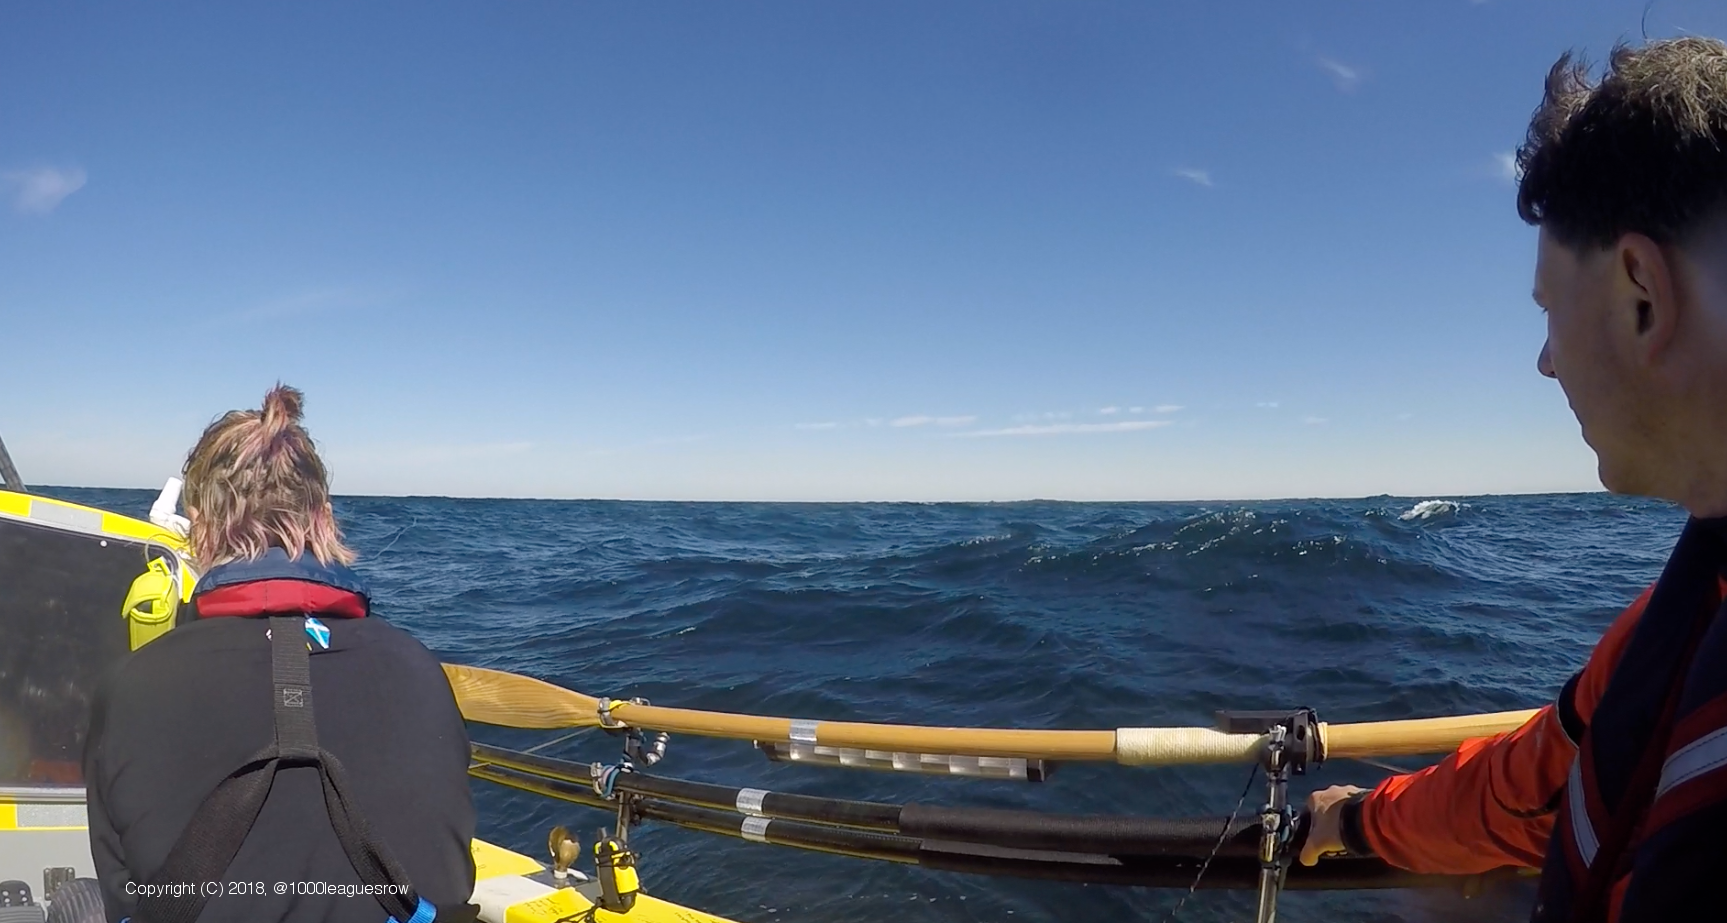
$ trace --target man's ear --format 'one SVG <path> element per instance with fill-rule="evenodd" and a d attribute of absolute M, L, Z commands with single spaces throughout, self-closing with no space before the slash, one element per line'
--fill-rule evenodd
<path fill-rule="evenodd" d="M 1615 245 L 1616 293 L 1616 311 L 1620 311 L 1623 324 L 1616 320 L 1615 325 L 1635 338 L 1634 354 L 1644 363 L 1652 364 L 1659 361 L 1672 341 L 1679 325 L 1681 311 L 1676 274 L 1677 266 L 1669 251 L 1644 234 L 1628 233 Z"/>

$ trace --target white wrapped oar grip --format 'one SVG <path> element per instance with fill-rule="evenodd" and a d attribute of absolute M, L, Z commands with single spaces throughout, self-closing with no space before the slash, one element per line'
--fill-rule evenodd
<path fill-rule="evenodd" d="M 1202 727 L 1181 727 L 1177 728 L 1123 728 L 1116 731 L 1115 757 L 1119 765 L 1170 765 L 1233 762 L 1251 762 L 1258 759 L 1264 747 L 1265 735 L 1233 734 Z"/>

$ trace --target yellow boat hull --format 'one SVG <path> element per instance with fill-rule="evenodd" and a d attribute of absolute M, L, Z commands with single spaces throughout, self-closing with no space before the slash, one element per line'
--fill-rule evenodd
<path fill-rule="evenodd" d="M 473 900 L 481 908 L 480 919 L 486 923 L 556 923 L 573 919 L 586 921 L 589 910 L 596 907 L 597 883 L 590 882 L 558 887 L 549 870 L 528 857 L 476 840 L 473 845 L 476 870 L 476 883 Z M 727 919 L 658 899 L 644 893 L 639 895 L 629 913 L 621 914 L 594 908 L 591 919 L 596 923 L 627 921 L 631 923 L 734 923 Z"/>

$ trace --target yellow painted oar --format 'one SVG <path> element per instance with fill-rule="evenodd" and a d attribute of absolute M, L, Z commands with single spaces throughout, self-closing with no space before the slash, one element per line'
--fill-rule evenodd
<path fill-rule="evenodd" d="M 638 728 L 729 739 L 814 743 L 820 746 L 895 752 L 1031 758 L 1061 761 L 1108 761 L 1128 765 L 1166 765 L 1257 760 L 1265 739 L 1260 734 L 1231 734 L 1203 727 L 1125 728 L 1114 730 L 1045 730 L 935 727 L 828 721 L 812 721 L 613 702 L 609 713 L 615 721 Z M 535 679 L 482 667 L 443 665 L 464 716 L 470 721 L 518 728 L 551 729 L 600 726 L 599 699 Z M 1516 729 L 1536 713 L 1534 709 L 1478 715 L 1318 726 L 1326 758 L 1377 757 L 1445 752 L 1468 739 Z"/>
<path fill-rule="evenodd" d="M 1449 752 L 1466 740 L 1507 732 L 1522 726 L 1539 712 L 1535 708 L 1494 713 L 1334 725 L 1320 724 L 1326 758 L 1384 757 Z"/>
<path fill-rule="evenodd" d="M 464 718 L 479 723 L 526 729 L 554 729 L 596 726 L 600 724 L 597 699 L 527 676 L 485 668 L 444 663 L 443 668 Z"/>

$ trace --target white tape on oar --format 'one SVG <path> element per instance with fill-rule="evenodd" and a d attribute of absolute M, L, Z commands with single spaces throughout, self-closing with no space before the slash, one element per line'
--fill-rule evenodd
<path fill-rule="evenodd" d="M 1264 744 L 1264 735 L 1227 733 L 1207 728 L 1189 727 L 1185 728 L 1124 728 L 1116 730 L 1116 762 L 1123 765 L 1168 765 L 1228 762 L 1250 762 L 1258 758 Z"/>
<path fill-rule="evenodd" d="M 743 814 L 758 816 L 763 815 L 763 803 L 768 791 L 749 788 L 739 789 L 735 802 L 736 811 Z"/>
<path fill-rule="evenodd" d="M 756 816 L 745 817 L 740 825 L 740 833 L 743 839 L 763 843 L 767 842 L 766 835 L 772 821 L 768 818 Z"/>

